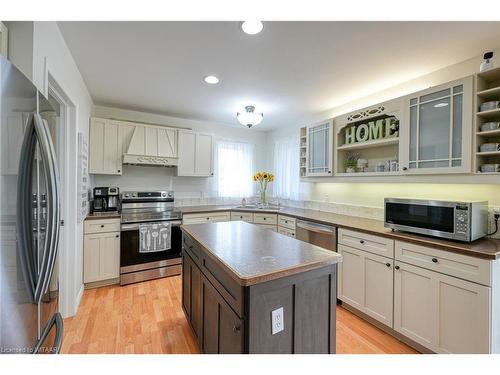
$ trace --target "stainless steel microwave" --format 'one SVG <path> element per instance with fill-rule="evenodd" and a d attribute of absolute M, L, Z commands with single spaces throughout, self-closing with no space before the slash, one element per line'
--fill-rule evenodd
<path fill-rule="evenodd" d="M 417 199 L 395 198 L 384 198 L 384 225 L 388 228 L 449 239 L 466 242 L 471 242 L 482 237 L 486 236 L 488 229 L 488 210 L 486 201 L 480 201 L 458 202 Z"/>

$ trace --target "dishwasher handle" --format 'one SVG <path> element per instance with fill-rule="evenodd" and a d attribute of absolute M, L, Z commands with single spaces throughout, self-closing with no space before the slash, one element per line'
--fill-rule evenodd
<path fill-rule="evenodd" d="M 296 226 L 299 228 L 318 233 L 327 234 L 335 234 L 336 232 L 335 233 L 336 228 L 331 226 L 327 226 L 299 220 L 299 221 L 296 222 Z"/>

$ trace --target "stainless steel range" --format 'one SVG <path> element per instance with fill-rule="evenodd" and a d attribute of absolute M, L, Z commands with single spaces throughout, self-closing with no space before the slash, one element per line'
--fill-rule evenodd
<path fill-rule="evenodd" d="M 170 191 L 124 191 L 121 196 L 122 217 L 121 222 L 120 271 L 120 284 L 124 285 L 136 282 L 180 274 L 182 269 L 181 262 L 181 247 L 182 237 L 180 226 L 182 217 L 180 212 L 174 209 L 174 193 Z M 152 233 L 152 238 L 146 237 L 145 232 L 150 224 L 155 224 L 159 227 L 163 227 L 166 223 L 170 224 L 170 247 L 165 250 L 144 251 L 144 245 L 141 241 L 150 243 L 160 239 L 156 233 Z"/>

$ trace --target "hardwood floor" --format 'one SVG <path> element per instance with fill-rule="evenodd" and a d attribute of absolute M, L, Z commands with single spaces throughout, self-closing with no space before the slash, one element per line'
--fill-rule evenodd
<path fill-rule="evenodd" d="M 187 354 L 198 353 L 197 345 L 181 307 L 181 276 L 176 276 L 123 286 L 109 286 L 85 291 L 77 315 L 71 318 L 65 319 L 64 337 L 62 353 L 164 353 Z M 413 349 L 349 312 L 341 307 L 337 307 L 337 354 L 400 353 L 417 353 Z"/>

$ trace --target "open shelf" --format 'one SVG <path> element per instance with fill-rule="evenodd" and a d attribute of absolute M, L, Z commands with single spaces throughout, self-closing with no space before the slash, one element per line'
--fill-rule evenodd
<path fill-rule="evenodd" d="M 500 79 L 500 68 L 494 68 L 481 72 L 478 73 L 477 76 L 487 81 L 499 81 Z"/>
<path fill-rule="evenodd" d="M 483 111 L 481 112 L 477 112 L 477 116 L 479 116 L 484 119 L 492 119 L 499 118 L 500 120 L 500 109 L 494 109 L 492 110 Z"/>
<path fill-rule="evenodd" d="M 495 87 L 488 89 L 477 92 L 477 95 L 485 99 L 492 99 L 490 100 L 499 99 L 500 97 L 500 87 Z"/>
<path fill-rule="evenodd" d="M 477 152 L 476 155 L 479 156 L 500 156 L 500 151 L 490 151 L 486 152 Z"/>
<path fill-rule="evenodd" d="M 500 129 L 495 129 L 497 130 L 484 131 L 480 131 L 476 133 L 478 136 L 487 137 L 500 136 Z"/>
<path fill-rule="evenodd" d="M 355 150 L 376 147 L 385 146 L 389 145 L 398 144 L 399 142 L 399 138 L 397 137 L 393 137 L 395 138 L 390 138 L 378 140 L 357 143 L 344 145 L 337 147 L 338 150 Z"/>

